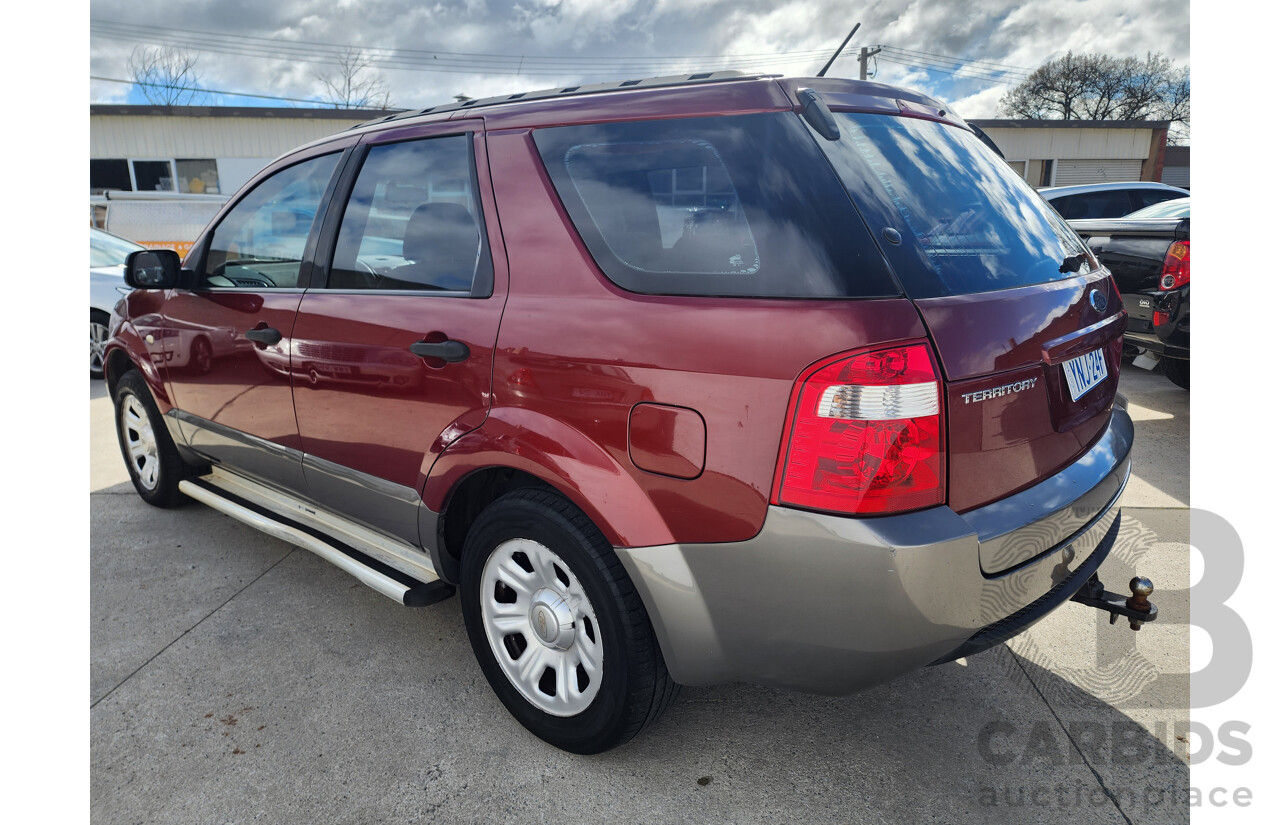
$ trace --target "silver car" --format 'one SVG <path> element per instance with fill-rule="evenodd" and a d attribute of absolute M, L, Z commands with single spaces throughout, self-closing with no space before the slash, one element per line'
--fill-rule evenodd
<path fill-rule="evenodd" d="M 113 308 L 123 295 L 130 291 L 123 278 L 125 260 L 130 253 L 144 248 L 135 243 L 90 226 L 90 370 L 91 378 L 101 378 L 103 374 L 103 350 L 109 335 L 109 323 Z"/>

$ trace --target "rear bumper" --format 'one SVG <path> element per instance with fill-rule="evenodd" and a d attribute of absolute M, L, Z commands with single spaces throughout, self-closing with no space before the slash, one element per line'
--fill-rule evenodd
<path fill-rule="evenodd" d="M 1119 529 L 1119 498 L 1129 475 L 1133 425 L 1127 413 L 1118 404 L 1103 437 L 1082 457 L 1060 473 L 1012 497 L 961 515 L 945 507 L 881 518 L 857 519 L 771 506 L 760 534 L 745 542 L 618 549 L 618 553 L 644 600 L 671 674 L 680 683 L 694 685 L 744 681 L 831 695 L 855 691 L 937 662 L 973 653 L 1022 631 L 1071 596 L 1108 555 Z"/>

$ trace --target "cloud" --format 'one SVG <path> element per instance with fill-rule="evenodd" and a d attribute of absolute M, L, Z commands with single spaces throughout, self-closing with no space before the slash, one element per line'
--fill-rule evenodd
<path fill-rule="evenodd" d="M 910 86 L 943 99 L 975 108 L 972 118 L 994 115 L 992 103 L 1023 75 L 993 75 L 998 63 L 1028 70 L 1071 49 L 1124 55 L 1158 51 L 1185 65 L 1189 59 L 1189 7 L 1158 0 L 1028 0 L 975 0 L 962 4 L 939 0 L 875 1 L 855 9 L 838 0 L 436 0 L 281 0 L 94 0 L 92 20 L 129 24 L 108 36 L 101 26 L 91 27 L 91 74 L 127 78 L 125 64 L 132 46 L 174 39 L 196 50 L 205 87 L 308 99 L 323 90 L 315 76 L 333 68 L 315 59 L 321 44 L 350 45 L 370 50 L 409 49 L 415 66 L 386 62 L 389 52 L 377 51 L 377 67 L 400 106 L 425 106 L 445 102 L 459 91 L 474 96 L 734 66 L 752 71 L 801 75 L 816 73 L 859 18 L 863 25 L 830 74 L 857 77 L 859 46 L 891 46 L 871 64 L 878 80 Z M 121 86 L 92 82 L 91 94 L 97 102 L 119 98 Z M 963 64 L 947 63 L 947 55 L 987 63 Z M 280 38 L 277 46 L 252 38 Z"/>

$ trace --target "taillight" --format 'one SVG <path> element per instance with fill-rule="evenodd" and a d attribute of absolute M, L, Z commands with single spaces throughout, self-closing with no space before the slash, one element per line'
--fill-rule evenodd
<path fill-rule="evenodd" d="M 945 503 L 945 462 L 940 380 L 927 344 L 920 342 L 827 359 L 802 374 L 792 394 L 788 434 L 784 442 L 772 499 L 775 504 L 852 514 L 887 514 Z"/>
<path fill-rule="evenodd" d="M 1190 258 L 1189 241 L 1177 241 L 1170 246 L 1164 259 L 1159 286 L 1161 290 L 1170 290 L 1178 288 L 1189 283 Z"/>

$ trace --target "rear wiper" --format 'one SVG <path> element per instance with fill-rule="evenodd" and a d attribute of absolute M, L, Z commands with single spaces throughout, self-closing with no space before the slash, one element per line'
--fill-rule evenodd
<path fill-rule="evenodd" d="M 1070 273 L 1078 271 L 1081 266 L 1089 262 L 1088 256 L 1082 253 L 1078 255 L 1065 258 L 1059 268 L 1059 273 Z"/>

